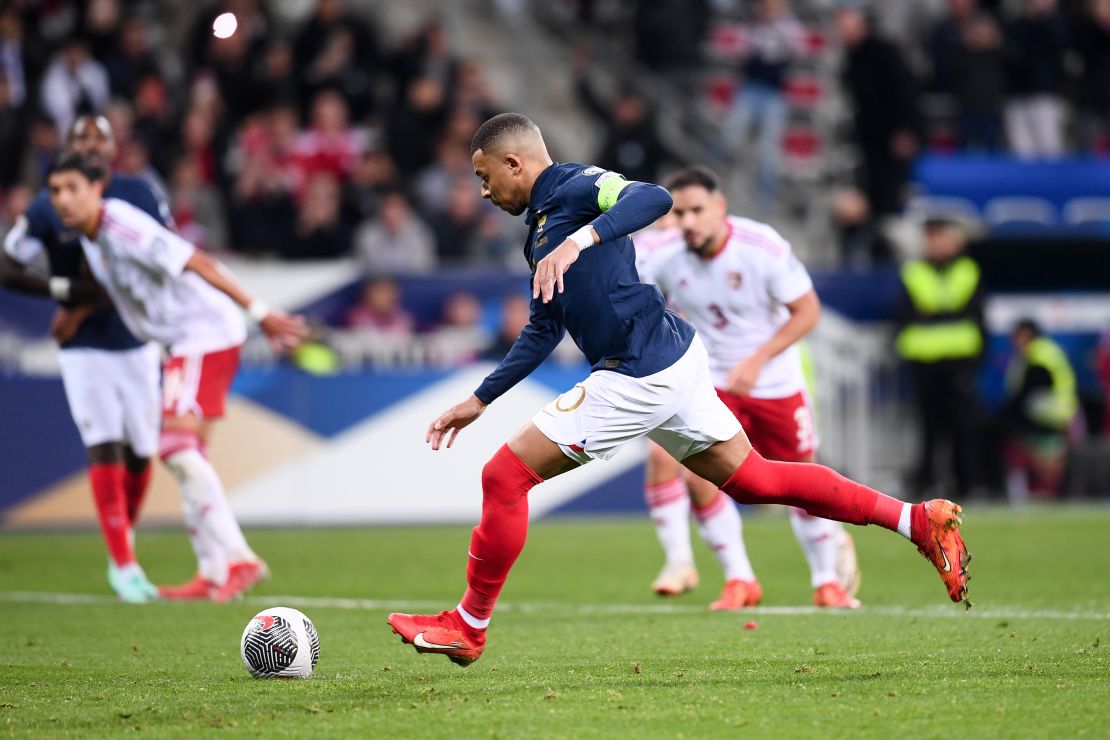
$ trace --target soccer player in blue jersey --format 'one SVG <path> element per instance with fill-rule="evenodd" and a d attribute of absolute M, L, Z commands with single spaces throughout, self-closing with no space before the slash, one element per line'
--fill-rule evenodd
<path fill-rule="evenodd" d="M 101 528 L 109 553 L 108 581 L 123 601 L 135 602 L 157 600 L 159 591 L 148 580 L 135 558 L 133 532 L 151 477 L 150 457 L 158 450 L 160 422 L 160 354 L 157 346 L 134 337 L 88 273 L 77 233 L 64 227 L 50 203 L 48 191 L 42 190 L 6 237 L 0 264 L 0 283 L 10 289 L 53 298 L 59 304 L 50 329 L 60 346 L 59 364 L 69 407 L 87 451 L 90 482 Z M 65 146 L 106 170 L 117 154 L 113 134 L 106 117 L 81 116 L 75 121 Z M 115 173 L 108 181 L 105 195 L 132 203 L 166 226 L 170 220 L 169 208 L 143 179 Z M 30 268 L 44 257 L 49 265 L 49 278 L 37 277 Z"/>
<path fill-rule="evenodd" d="M 486 631 L 499 593 L 525 542 L 528 524 L 528 492 L 537 485 L 595 459 L 608 459 L 629 442 L 647 436 L 692 471 L 743 504 L 771 503 L 798 507 L 815 516 L 862 525 L 876 524 L 904 535 L 936 567 L 952 601 L 965 600 L 970 556 L 959 533 L 960 507 L 944 499 L 911 505 L 872 490 L 819 465 L 769 461 L 753 450 L 740 424 L 715 393 L 706 352 L 691 326 L 668 310 L 659 289 L 639 282 L 630 235 L 668 212 L 672 200 L 666 190 L 593 167 L 552 162 L 538 127 L 523 115 L 508 112 L 485 121 L 471 140 L 472 162 L 483 196 L 513 215 L 525 214 L 529 230 L 523 253 L 533 269 L 533 297 L 530 320 L 500 366 L 469 397 L 431 422 L 425 439 L 435 450 L 452 445 L 460 430 L 474 422 L 493 401 L 533 371 L 568 332 L 592 365 L 590 376 L 546 406 L 485 464 L 482 475 L 482 517 L 472 536 L 468 556 L 466 592 L 457 608 L 434 615 L 390 614 L 391 628 L 419 652 L 443 654 L 463 667 L 478 659 L 486 646 Z"/>

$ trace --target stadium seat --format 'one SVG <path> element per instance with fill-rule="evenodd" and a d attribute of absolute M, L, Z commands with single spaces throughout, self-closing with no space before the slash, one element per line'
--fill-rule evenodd
<path fill-rule="evenodd" d="M 993 231 L 1004 231 L 1010 233 L 1029 231 L 1041 231 L 1058 225 L 1057 210 L 1051 202 L 1042 198 L 1019 196 L 1008 196 L 991 199 L 984 207 L 984 219 Z"/>
<path fill-rule="evenodd" d="M 981 216 L 977 207 L 972 201 L 964 198 L 948 196 L 934 196 L 923 195 L 913 197 L 906 206 L 906 215 L 915 220 L 923 220 L 928 217 L 945 216 L 972 220 L 977 222 L 981 220 Z"/>
<path fill-rule="evenodd" d="M 821 104 L 826 96 L 826 91 L 820 80 L 813 76 L 807 75 L 793 75 L 787 81 L 785 87 L 785 94 L 788 101 L 792 106 L 807 108 L 813 108 Z"/>
<path fill-rule="evenodd" d="M 1063 209 L 1063 217 L 1064 223 L 1070 226 L 1094 226 L 1103 227 L 1110 226 L 1110 198 L 1104 197 L 1079 197 L 1072 199 L 1066 203 Z"/>

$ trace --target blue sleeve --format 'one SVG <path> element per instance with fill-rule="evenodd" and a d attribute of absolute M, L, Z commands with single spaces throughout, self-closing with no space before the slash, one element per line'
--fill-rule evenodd
<path fill-rule="evenodd" d="M 139 181 L 135 186 L 127 199 L 131 204 L 137 207 L 155 219 L 161 225 L 168 228 L 172 228 L 172 221 L 168 205 L 165 200 L 159 197 L 148 183 Z"/>
<path fill-rule="evenodd" d="M 28 224 L 27 235 L 40 241 L 44 241 L 51 237 L 53 229 L 52 208 L 48 198 L 37 196 L 28 207 L 24 214 Z"/>
<path fill-rule="evenodd" d="M 488 376 L 473 394 L 485 404 L 489 404 L 509 390 L 535 370 L 560 342 L 565 333 L 565 329 L 552 313 L 551 308 L 534 298 L 531 303 L 531 312 L 529 321 L 499 366 Z"/>
<path fill-rule="evenodd" d="M 629 182 L 619 193 L 614 204 L 590 223 L 602 242 L 607 242 L 634 233 L 653 223 L 668 212 L 672 205 L 672 199 L 667 190 L 657 185 L 640 182 Z"/>

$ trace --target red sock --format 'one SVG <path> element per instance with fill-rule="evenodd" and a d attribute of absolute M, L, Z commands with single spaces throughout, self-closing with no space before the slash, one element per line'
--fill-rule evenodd
<path fill-rule="evenodd" d="M 149 485 L 152 475 L 153 466 L 148 463 L 138 472 L 126 469 L 124 475 L 124 486 L 126 494 L 126 502 L 128 521 L 133 528 L 137 522 Z"/>
<path fill-rule="evenodd" d="M 810 515 L 859 525 L 876 524 L 896 532 L 904 503 L 849 479 L 824 466 L 806 463 L 790 463 L 767 460 L 753 449 L 745 460 L 722 487 L 725 492 L 740 503 L 748 504 L 765 503 L 793 506 L 803 509 Z"/>
<path fill-rule="evenodd" d="M 462 608 L 475 620 L 489 620 L 498 596 L 511 568 L 524 546 L 528 527 L 528 491 L 543 480 L 513 453 L 507 445 L 503 445 L 485 465 L 482 476 L 483 496 L 482 516 L 478 526 L 474 529 L 470 545 L 467 572 L 467 589 L 461 601 Z"/>
<path fill-rule="evenodd" d="M 124 467 L 122 463 L 93 464 L 89 469 L 89 477 L 103 535 L 112 560 L 116 565 L 120 567 L 136 562 L 130 540 L 130 527 L 127 515 L 126 494 L 124 488 Z"/>

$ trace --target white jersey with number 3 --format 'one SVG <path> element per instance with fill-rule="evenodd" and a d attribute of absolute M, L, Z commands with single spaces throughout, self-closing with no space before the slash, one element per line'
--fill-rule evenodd
<path fill-rule="evenodd" d="M 768 225 L 731 215 L 728 219 L 728 235 L 724 248 L 713 258 L 703 259 L 687 249 L 682 241 L 657 252 L 642 271 L 641 278 L 658 286 L 673 307 L 677 309 L 692 323 L 708 350 L 713 381 L 718 388 L 727 389 L 726 380 L 730 370 L 773 336 L 790 317 L 785 305 L 800 298 L 813 288 L 809 274 L 793 254 L 790 244 Z M 806 389 L 798 347 L 792 346 L 765 364 L 750 395 L 756 398 L 784 398 Z"/>
<path fill-rule="evenodd" d="M 94 277 L 104 286 L 128 328 L 138 337 L 160 343 L 173 355 L 201 354 L 237 346 L 246 340 L 246 325 L 241 310 L 230 298 L 184 267 L 196 249 L 193 245 L 167 229 L 143 211 L 122 200 L 109 198 L 103 201 L 100 226 L 95 240 L 82 236 L 82 247 Z"/>

